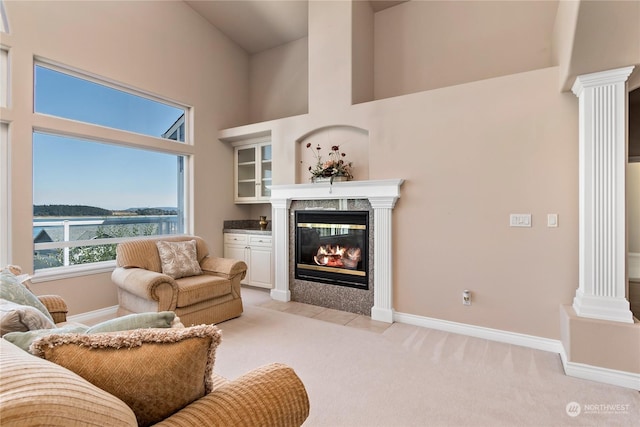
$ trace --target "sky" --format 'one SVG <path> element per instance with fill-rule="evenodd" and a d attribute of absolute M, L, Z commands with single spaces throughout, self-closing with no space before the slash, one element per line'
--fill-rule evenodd
<path fill-rule="evenodd" d="M 33 165 L 34 205 L 53 204 L 86 205 L 115 210 L 136 207 L 177 207 L 177 156 L 108 144 L 40 133 L 33 133 Z M 35 112 L 42 113 L 158 137 L 172 126 L 184 112 L 183 110 L 37 66 L 35 72 Z"/>

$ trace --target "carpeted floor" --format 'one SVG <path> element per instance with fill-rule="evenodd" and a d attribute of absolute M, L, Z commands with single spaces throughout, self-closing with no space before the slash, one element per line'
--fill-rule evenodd
<path fill-rule="evenodd" d="M 241 317 L 219 324 L 224 338 L 216 357 L 216 371 L 227 378 L 235 378 L 259 366 L 273 362 L 281 362 L 292 366 L 305 384 L 311 403 L 311 412 L 305 426 L 624 426 L 640 425 L 640 392 L 565 376 L 558 354 L 397 323 L 380 329 L 363 327 L 363 322 L 351 321 L 341 324 L 316 318 L 299 310 L 283 311 L 283 307 L 272 304 L 267 291 L 243 287 L 245 311 Z M 568 416 L 567 407 L 573 402 L 579 404 L 580 414 Z"/>

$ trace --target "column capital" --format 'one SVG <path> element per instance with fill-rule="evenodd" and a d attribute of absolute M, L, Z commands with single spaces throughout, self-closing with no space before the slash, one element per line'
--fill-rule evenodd
<path fill-rule="evenodd" d="M 580 97 L 584 89 L 613 84 L 622 83 L 626 82 L 626 81 L 633 70 L 635 66 L 629 66 L 621 68 L 599 72 L 581 75 L 577 77 L 572 88 L 572 91 L 576 96 Z"/>

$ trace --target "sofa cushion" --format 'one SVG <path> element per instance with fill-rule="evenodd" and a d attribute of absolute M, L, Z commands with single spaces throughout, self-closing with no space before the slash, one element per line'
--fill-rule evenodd
<path fill-rule="evenodd" d="M 27 289 L 11 271 L 4 268 L 0 274 L 0 298 L 22 305 L 32 306 L 40 311 L 53 323 L 53 319 L 46 308 L 34 294 Z"/>
<path fill-rule="evenodd" d="M 123 316 L 105 321 L 97 324 L 87 329 L 86 333 L 114 332 L 145 328 L 170 328 L 176 316 L 174 312 L 170 311 L 165 311 L 161 312 L 153 312 L 133 314 Z"/>
<path fill-rule="evenodd" d="M 3 427 L 32 425 L 55 426 L 91 425 L 98 426 L 137 426 L 135 414 L 123 401 L 91 384 L 76 374 L 58 365 L 33 356 L 5 340 L 0 338 L 0 401 L 2 405 L 1 415 Z"/>
<path fill-rule="evenodd" d="M 231 281 L 222 277 L 204 274 L 206 275 L 193 276 L 181 278 L 176 281 L 179 288 L 176 305 L 177 308 L 185 307 L 231 293 Z"/>
<path fill-rule="evenodd" d="M 55 324 L 39 310 L 29 305 L 22 305 L 0 298 L 0 336 L 10 332 L 24 332 L 36 329 L 45 329 L 54 328 Z"/>
<path fill-rule="evenodd" d="M 190 240 L 188 241 L 177 242 L 157 241 L 156 243 L 162 267 L 162 273 L 176 279 L 183 277 L 201 275 L 202 271 L 198 261 L 196 246 L 196 240 Z"/>
<path fill-rule="evenodd" d="M 23 350 L 29 352 L 31 344 L 36 340 L 45 336 L 53 334 L 78 333 L 85 333 L 89 327 L 82 325 L 76 325 L 72 324 L 59 327 L 58 328 L 33 330 L 24 332 L 13 332 L 6 334 L 3 338 L 17 346 Z"/>
<path fill-rule="evenodd" d="M 202 325 L 179 329 L 141 329 L 123 332 L 80 335 L 76 334 L 49 335 L 32 343 L 32 351 L 37 355 L 70 369 L 100 388 L 123 400 L 135 412 L 139 425 L 147 426 L 158 422 L 211 391 L 213 386 L 212 375 L 216 349 L 221 339 L 220 331 L 213 325 Z"/>

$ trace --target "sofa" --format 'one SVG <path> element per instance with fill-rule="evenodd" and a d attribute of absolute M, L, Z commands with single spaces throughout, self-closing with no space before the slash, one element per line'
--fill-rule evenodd
<path fill-rule="evenodd" d="M 31 355 L 4 339 L 0 339 L 0 415 L 3 427 L 36 425 L 59 426 L 138 426 L 137 418 L 131 408 L 120 399 L 94 385 L 75 373 L 50 361 Z M 309 414 L 309 401 L 303 384 L 292 369 L 282 364 L 271 364 L 254 370 L 232 381 L 227 380 L 214 374 L 214 387 L 212 391 L 154 425 L 166 426 L 300 426 Z"/>
<path fill-rule="evenodd" d="M 207 324 L 185 327 L 173 311 L 133 314 L 102 322 L 90 327 L 66 322 L 66 305 L 61 297 L 49 296 L 39 299 L 17 281 L 16 276 L 6 269 L 2 273 L 2 302 L 12 298 L 11 304 L 16 303 L 50 319 L 55 312 L 57 322 L 46 329 L 16 330 L 5 334 L 0 340 L 0 422 L 3 426 L 88 426 L 300 426 L 309 415 L 309 399 L 302 381 L 290 367 L 277 363 L 260 367 L 232 381 L 227 380 L 214 372 L 215 355 L 222 335 L 217 326 Z M 5 311 L 7 322 L 18 327 L 37 325 L 22 318 L 17 322 Z M 46 312 L 50 306 L 54 313 Z"/>
<path fill-rule="evenodd" d="M 174 311 L 185 325 L 215 324 L 241 315 L 243 311 L 240 282 L 246 276 L 247 266 L 243 261 L 211 256 L 204 240 L 197 236 L 174 236 L 161 238 L 141 239 L 119 243 L 116 249 L 116 268 L 112 274 L 112 280 L 117 287 L 119 308 L 118 315 L 156 311 Z M 163 246 L 166 250 L 160 251 Z"/>

